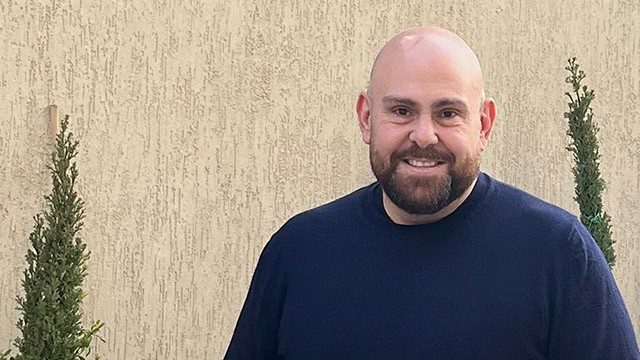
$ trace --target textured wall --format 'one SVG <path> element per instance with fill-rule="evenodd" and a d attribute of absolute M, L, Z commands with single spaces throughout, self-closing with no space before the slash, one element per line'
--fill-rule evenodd
<path fill-rule="evenodd" d="M 458 33 L 476 49 L 484 67 L 487 92 L 499 102 L 497 127 L 484 162 L 484 170 L 576 213 L 563 118 L 566 58 L 578 56 L 597 95 L 595 110 L 601 129 L 602 171 L 609 184 L 605 204 L 613 219 L 618 260 L 614 271 L 638 331 L 640 323 L 640 247 L 636 240 L 640 227 L 640 30 L 640 3 L 636 0 L 600 1 L 510 0 L 369 2 L 365 0 L 317 1 L 313 2 L 165 0 L 134 1 L 64 0 L 0 0 L 0 242 L 0 350 L 17 335 L 14 297 L 19 291 L 28 235 L 50 185 L 45 163 L 53 145 L 49 137 L 47 105 L 59 104 L 61 114 L 69 114 L 79 143 L 80 192 L 87 204 L 84 238 L 92 251 L 85 308 L 87 320 L 100 319 L 107 323 L 96 351 L 106 359 L 221 359 L 246 293 L 259 252 L 271 233 L 290 216 L 370 182 L 366 147 L 359 138 L 353 109 L 357 91 L 366 86 L 369 67 L 378 48 L 399 29 L 422 24 L 442 25 Z"/>

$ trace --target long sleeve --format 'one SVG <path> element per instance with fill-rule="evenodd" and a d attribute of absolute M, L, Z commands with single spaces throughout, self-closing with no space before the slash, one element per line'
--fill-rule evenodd
<path fill-rule="evenodd" d="M 563 254 L 561 264 L 556 268 L 557 274 L 555 301 L 551 309 L 552 313 L 549 337 L 548 359 L 639 359 L 638 348 L 630 319 L 618 289 L 604 257 L 591 236 L 584 227 L 578 224 L 574 229 L 569 242 L 571 248 Z"/>
<path fill-rule="evenodd" d="M 250 288 L 225 357 L 226 360 L 250 359 L 254 360 L 269 359 L 276 359 L 278 350 L 277 337 L 284 296 L 286 292 L 282 257 L 280 250 L 273 237 L 263 250 L 254 273 Z"/>

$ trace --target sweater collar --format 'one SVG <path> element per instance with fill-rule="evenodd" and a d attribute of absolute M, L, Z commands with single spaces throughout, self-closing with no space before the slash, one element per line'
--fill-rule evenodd
<path fill-rule="evenodd" d="M 492 179 L 484 173 L 479 173 L 476 183 L 472 191 L 465 201 L 452 213 L 442 219 L 432 223 L 413 225 L 402 225 L 394 223 L 383 208 L 382 191 L 381 185 L 377 182 L 370 185 L 365 193 L 365 199 L 362 203 L 364 207 L 365 216 L 371 220 L 373 224 L 381 230 L 387 230 L 395 233 L 412 232 L 416 230 L 427 230 L 431 232 L 467 221 L 470 217 L 470 211 L 482 203 L 489 190 Z"/>

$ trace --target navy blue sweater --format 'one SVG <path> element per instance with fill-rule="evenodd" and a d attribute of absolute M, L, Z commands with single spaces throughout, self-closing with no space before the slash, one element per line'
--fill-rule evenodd
<path fill-rule="evenodd" d="M 637 344 L 627 312 L 603 255 L 587 231 L 573 215 L 480 173 L 476 186 L 469 197 L 453 214 L 432 224 L 409 226 L 394 224 L 383 209 L 381 187 L 375 183 L 331 203 L 295 216 L 274 235 L 262 253 L 225 359 L 631 359 L 639 359 Z"/>

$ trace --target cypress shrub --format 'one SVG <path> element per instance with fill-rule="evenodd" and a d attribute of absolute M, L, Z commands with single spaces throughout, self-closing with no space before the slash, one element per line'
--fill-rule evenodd
<path fill-rule="evenodd" d="M 572 86 L 572 91 L 565 93 L 569 98 L 568 106 L 570 110 L 563 115 L 568 123 L 567 133 L 572 140 L 567 148 L 573 155 L 574 162 L 573 171 L 575 182 L 575 199 L 579 205 L 581 221 L 589 231 L 599 246 L 610 266 L 615 264 L 615 255 L 613 245 L 610 216 L 603 210 L 602 195 L 605 185 L 599 169 L 600 157 L 597 136 L 599 129 L 593 118 L 594 114 L 590 105 L 595 96 L 594 91 L 581 84 L 586 75 L 580 68 L 575 57 L 568 60 L 569 65 L 565 69 L 569 71 L 571 75 L 566 78 L 566 82 Z"/>
<path fill-rule="evenodd" d="M 73 141 L 73 134 L 67 131 L 69 117 L 67 115 L 61 122 L 61 130 L 56 139 L 55 149 L 51 156 L 52 163 L 48 168 L 51 173 L 53 185 L 51 194 L 44 197 L 46 205 L 45 213 L 34 216 L 35 226 L 29 237 L 30 247 L 26 256 L 27 267 L 22 284 L 25 295 L 17 297 L 17 308 L 21 313 L 21 319 L 16 324 L 22 335 L 13 342 L 19 353 L 9 359 L 22 360 L 83 360 L 90 352 L 91 340 L 105 323 L 97 321 L 88 329 L 83 328 L 81 303 L 85 295 L 82 289 L 83 282 L 87 274 L 86 262 L 90 256 L 83 241 L 77 234 L 83 228 L 84 204 L 74 189 L 78 173 L 74 159 L 77 154 L 78 141 Z M 7 359 L 10 353 L 8 350 L 0 359 Z"/>

